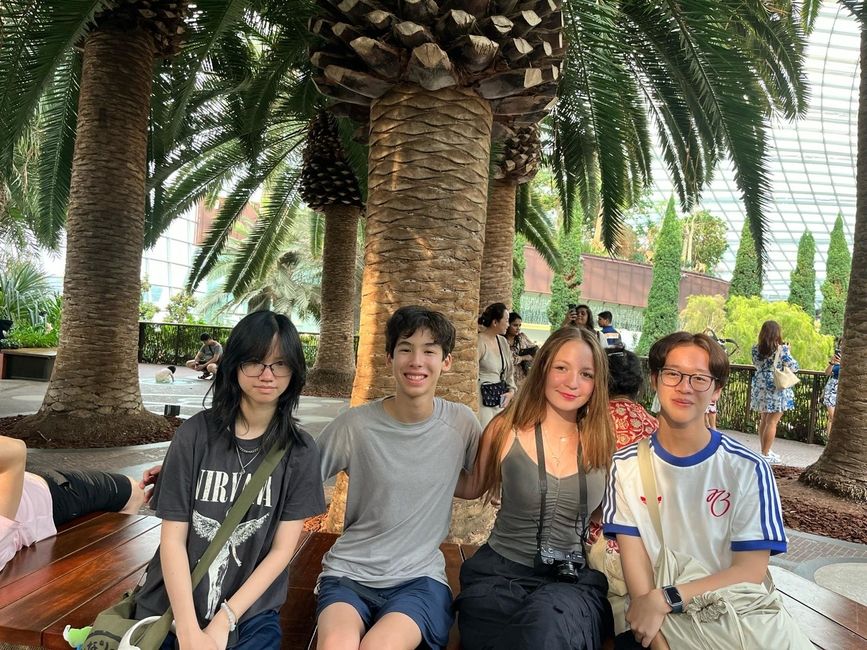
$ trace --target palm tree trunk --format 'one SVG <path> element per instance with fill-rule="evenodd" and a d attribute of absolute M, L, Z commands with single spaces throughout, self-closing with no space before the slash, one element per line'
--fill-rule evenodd
<path fill-rule="evenodd" d="M 357 368 L 351 402 L 353 406 L 394 393 L 393 377 L 386 371 L 385 346 L 385 325 L 392 312 L 402 306 L 416 304 L 447 312 L 457 330 L 452 370 L 439 379 L 440 396 L 476 407 L 477 362 L 476 357 L 477 313 L 487 194 L 492 115 L 489 103 L 472 91 L 456 88 L 428 91 L 416 86 L 397 86 L 372 103 L 370 115 L 368 212 Z M 328 530 L 340 530 L 344 518 L 347 481 L 342 475 L 335 488 L 326 524 Z"/>
<path fill-rule="evenodd" d="M 511 307 L 512 297 L 512 282 L 513 274 L 512 263 L 514 243 L 516 199 L 517 184 L 509 179 L 494 180 L 489 197 L 485 233 L 483 260 L 481 270 L 479 312 L 483 311 L 488 305 L 499 301 Z"/>
<path fill-rule="evenodd" d="M 63 315 L 58 353 L 51 380 L 40 412 L 21 424 L 56 440 L 85 438 L 93 445 L 122 443 L 126 433 L 152 431 L 167 427 L 164 420 L 143 410 L 137 368 L 139 287 L 144 230 L 145 181 L 148 116 L 154 60 L 153 38 L 141 29 L 130 31 L 98 29 L 86 36 L 68 216 L 67 249 L 63 296 Z"/>
<path fill-rule="evenodd" d="M 350 395 L 355 372 L 354 331 L 354 317 L 356 246 L 357 230 L 361 209 L 354 206 L 334 204 L 323 207 L 322 211 L 325 217 L 325 233 L 321 287 L 322 301 L 319 342 L 315 364 L 308 377 L 304 394 L 338 396 L 345 397 Z"/>
<path fill-rule="evenodd" d="M 867 396 L 864 392 L 861 380 L 867 373 L 867 26 L 866 17 L 861 17 L 861 53 L 856 178 L 856 214 L 851 272 L 845 314 L 843 335 L 845 360 L 841 367 L 837 406 L 829 441 L 821 457 L 800 476 L 803 482 L 861 502 L 867 501 Z"/>

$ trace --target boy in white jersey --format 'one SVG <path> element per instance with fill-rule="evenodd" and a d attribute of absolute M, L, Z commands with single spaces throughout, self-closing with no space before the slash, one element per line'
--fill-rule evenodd
<path fill-rule="evenodd" d="M 328 425 L 319 438 L 323 481 L 343 470 L 350 476 L 343 533 L 323 559 L 323 570 L 317 586 L 318 650 L 445 648 L 453 621 L 451 593 L 445 575 L 445 562 L 439 547 L 448 531 L 453 493 L 467 482 L 474 463 L 481 430 L 474 413 L 466 406 L 434 397 L 440 373 L 449 369 L 456 330 L 443 314 L 415 306 L 398 308 L 386 325 L 386 358 L 395 380 L 395 395 L 348 410 Z"/>
<path fill-rule="evenodd" d="M 710 401 L 717 399 L 729 375 L 729 361 L 719 345 L 704 334 L 677 332 L 658 340 L 648 353 L 651 379 L 660 401 L 659 430 L 651 437 L 652 463 L 659 495 L 644 495 L 638 464 L 638 442 L 615 454 L 604 505 L 603 524 L 605 534 L 618 540 L 623 570 L 631 602 L 626 616 L 637 643 L 644 647 L 668 648 L 660 629 L 667 615 L 679 615 L 695 596 L 741 582 L 762 583 L 767 570 L 769 555 L 786 552 L 787 545 L 779 497 L 771 468 L 760 456 L 729 437 L 705 426 L 705 412 Z M 711 573 L 706 577 L 686 583 L 654 588 L 654 568 L 661 547 L 646 507 L 646 498 L 657 499 L 667 547 L 694 557 Z M 618 638 L 618 647 L 630 647 L 629 640 Z"/>

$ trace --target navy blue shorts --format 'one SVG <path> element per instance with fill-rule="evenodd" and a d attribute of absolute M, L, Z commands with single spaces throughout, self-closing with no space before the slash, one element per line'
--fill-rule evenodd
<path fill-rule="evenodd" d="M 423 641 L 422 648 L 437 650 L 445 647 L 448 642 L 449 633 L 454 621 L 451 591 L 447 586 L 429 577 L 418 578 L 390 588 L 376 588 L 366 587 L 346 577 L 322 576 L 320 580 L 318 590 L 317 619 L 323 610 L 330 605 L 338 602 L 347 603 L 356 609 L 366 629 L 370 628 L 385 615 L 391 612 L 399 612 L 411 618 L 420 629 Z"/>

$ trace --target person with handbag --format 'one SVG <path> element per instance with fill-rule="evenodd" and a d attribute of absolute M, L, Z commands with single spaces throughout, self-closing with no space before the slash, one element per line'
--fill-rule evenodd
<path fill-rule="evenodd" d="M 603 510 L 604 534 L 617 540 L 630 601 L 625 617 L 632 630 L 617 637 L 616 648 L 736 649 L 769 648 L 800 650 L 811 645 L 783 607 L 777 591 L 765 585 L 769 555 L 786 552 L 787 544 L 779 496 L 771 468 L 759 455 L 725 434 L 706 428 L 704 417 L 708 402 L 718 397 L 730 374 L 727 354 L 708 335 L 676 332 L 654 343 L 649 352 L 650 374 L 660 400 L 659 430 L 653 435 L 615 453 Z"/>
<path fill-rule="evenodd" d="M 608 412 L 607 361 L 596 336 L 585 328 L 565 327 L 554 332 L 541 347 L 519 396 L 485 428 L 472 478 L 462 496 L 473 499 L 485 494 L 490 498 L 501 495 L 502 503 L 487 543 L 461 566 L 461 591 L 455 601 L 462 646 L 465 650 L 514 650 L 532 648 L 551 650 L 578 650 L 600 648 L 612 629 L 605 575 L 585 566 L 584 547 L 591 516 L 601 503 L 610 460 L 614 450 L 614 437 Z"/>
<path fill-rule="evenodd" d="M 760 443 L 762 457 L 768 462 L 773 464 L 782 462 L 781 457 L 772 450 L 776 435 L 777 427 L 784 412 L 794 408 L 794 393 L 792 386 L 799 381 L 795 374 L 799 368 L 797 361 L 791 356 L 789 344 L 783 342 L 780 325 L 774 320 L 764 321 L 760 331 L 758 343 L 752 347 L 752 358 L 756 371 L 752 379 L 750 409 L 759 413 L 758 435 Z"/>
<path fill-rule="evenodd" d="M 128 476 L 100 471 L 83 471 L 68 469 L 53 469 L 36 472 L 25 472 L 27 449 L 23 441 L 0 435 L 0 571 L 24 547 L 55 535 L 58 527 L 78 517 L 101 511 L 137 514 L 145 500 L 144 493 L 136 480 Z"/>
<path fill-rule="evenodd" d="M 482 328 L 478 335 L 477 348 L 477 355 L 479 366 L 479 420 L 483 429 L 493 417 L 504 409 L 514 396 L 517 389 L 514 379 L 512 356 L 508 343 L 504 336 L 509 326 L 509 310 L 504 303 L 493 303 L 487 307 L 479 318 L 478 323 Z"/>
<path fill-rule="evenodd" d="M 839 376 L 841 361 L 841 351 L 838 347 L 834 353 L 834 355 L 829 361 L 824 374 L 829 377 L 822 392 L 822 404 L 826 407 L 827 411 L 826 438 L 829 438 L 832 426 L 837 403 L 837 399 Z"/>
<path fill-rule="evenodd" d="M 539 346 L 532 342 L 526 334 L 521 331 L 522 319 L 520 314 L 514 311 L 509 313 L 509 326 L 506 332 L 505 336 L 512 354 L 513 375 L 516 386 L 520 388 L 528 373 Z"/>
<path fill-rule="evenodd" d="M 162 520 L 160 547 L 147 567 L 143 585 L 134 595 L 136 620 L 162 615 L 171 606 L 176 632 L 167 635 L 161 649 L 202 650 L 233 648 L 240 650 L 279 650 L 281 633 L 278 612 L 286 597 L 288 582 L 287 568 L 306 518 L 325 511 L 318 446 L 299 426 L 294 416 L 307 373 L 300 336 L 287 316 L 264 310 L 242 318 L 230 335 L 214 381 L 212 406 L 184 422 L 174 434 L 150 502 Z M 250 505 L 235 515 L 232 503 L 248 497 Z M 194 580 L 189 574 L 203 556 L 209 557 Z M 235 516 L 240 523 L 227 531 L 220 523 Z M 243 488 L 258 479 L 263 485 L 254 494 Z M 212 540 L 226 534 L 226 542 L 213 549 Z M 274 468 L 266 475 L 256 471 L 271 462 Z"/>
<path fill-rule="evenodd" d="M 371 648 L 445 648 L 453 622 L 452 599 L 440 545 L 448 533 L 454 495 L 461 497 L 461 484 L 474 466 L 481 429 L 473 412 L 465 405 L 435 397 L 440 374 L 450 369 L 456 333 L 452 324 L 442 313 L 417 306 L 405 306 L 394 312 L 387 322 L 385 334 L 387 357 L 395 383 L 395 395 L 349 409 L 332 421 L 317 439 L 322 453 L 322 476 L 325 480 L 344 470 L 349 476 L 343 533 L 324 556 L 317 586 L 317 646 L 319 650 Z"/>

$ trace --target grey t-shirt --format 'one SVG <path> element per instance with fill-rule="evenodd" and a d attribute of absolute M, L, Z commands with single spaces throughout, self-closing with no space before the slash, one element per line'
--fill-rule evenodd
<path fill-rule="evenodd" d="M 450 521 L 452 498 L 461 469 L 472 471 L 481 430 L 475 415 L 464 405 L 436 398 L 432 416 L 423 422 L 408 424 L 397 421 L 386 412 L 380 400 L 346 411 L 329 424 L 318 439 L 322 457 L 322 475 L 324 480 L 343 470 L 350 475 L 345 517 L 345 531 L 323 558 L 323 576 L 346 576 L 368 587 L 388 588 L 419 577 L 430 577 L 446 585 L 445 564 L 439 546 L 447 534 Z"/>
<path fill-rule="evenodd" d="M 266 454 L 266 449 L 257 455 L 241 453 L 245 464 L 252 459 L 245 472 L 241 471 L 237 452 L 226 433 L 215 434 L 210 411 L 202 411 L 183 423 L 176 432 L 167 453 L 152 502 L 158 516 L 165 520 L 190 523 L 187 548 L 191 568 L 203 554 L 231 506 Z M 298 520 L 324 512 L 325 504 L 319 469 L 319 450 L 310 435 L 302 431 L 303 444 L 295 443 L 267 481 L 259 495 L 194 592 L 194 602 L 200 625 L 204 626 L 218 610 L 221 602 L 235 593 L 269 552 L 280 521 Z M 136 619 L 162 614 L 169 605 L 162 574 L 158 550 L 148 566 L 143 587 L 137 597 Z M 242 621 L 270 609 L 279 609 L 285 600 L 288 586 L 288 574 L 285 570 L 241 617 Z M 237 441 L 241 448 L 250 451 L 258 447 L 258 441 Z"/>
<path fill-rule="evenodd" d="M 220 343 L 216 342 L 210 344 L 204 343 L 200 349 L 198 355 L 200 363 L 205 363 L 211 360 L 215 357 L 218 357 L 222 355 L 222 347 Z"/>

